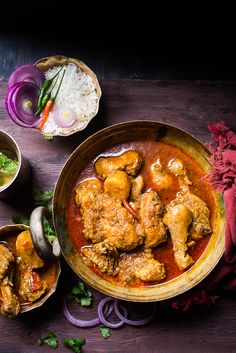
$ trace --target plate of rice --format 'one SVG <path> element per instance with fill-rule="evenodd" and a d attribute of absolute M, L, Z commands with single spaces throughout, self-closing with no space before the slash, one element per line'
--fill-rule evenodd
<path fill-rule="evenodd" d="M 56 76 L 59 76 L 54 85 L 52 92 L 53 97 L 58 89 L 64 72 L 64 76 L 58 94 L 52 109 L 49 113 L 47 120 L 41 130 L 41 133 L 48 136 L 68 136 L 78 131 L 85 129 L 88 124 L 97 113 L 99 108 L 99 102 L 101 95 L 101 89 L 95 74 L 85 63 L 78 59 L 70 58 L 63 56 L 56 55 L 39 59 L 34 65 L 44 72 L 46 81 Z M 64 124 L 59 122 L 55 119 L 55 115 L 59 116 L 59 120 L 64 120 L 65 122 L 73 116 L 73 123 Z"/>

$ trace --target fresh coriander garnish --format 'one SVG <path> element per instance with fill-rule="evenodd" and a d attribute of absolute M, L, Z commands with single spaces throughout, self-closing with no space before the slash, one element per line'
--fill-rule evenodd
<path fill-rule="evenodd" d="M 33 197 L 36 206 L 43 206 L 47 207 L 49 202 L 52 200 L 54 190 L 53 189 L 49 189 L 45 191 L 41 191 L 37 189 L 34 189 L 33 192 Z"/>
<path fill-rule="evenodd" d="M 77 353 L 79 353 L 81 352 L 81 348 L 86 342 L 86 340 L 82 338 L 74 338 L 76 339 L 68 338 L 64 338 L 66 339 L 62 339 L 64 340 L 62 341 L 64 345 L 72 350 Z"/>
<path fill-rule="evenodd" d="M 110 332 L 109 328 L 105 327 L 100 327 L 100 331 L 104 339 L 108 339 L 106 338 L 110 337 Z"/>
<path fill-rule="evenodd" d="M 56 333 L 54 333 L 50 331 L 46 337 L 41 339 L 38 339 L 37 342 L 38 345 L 41 346 L 45 344 L 47 344 L 50 348 L 55 349 L 58 347 L 58 340 L 55 334 Z"/>
<path fill-rule="evenodd" d="M 49 242 L 52 244 L 54 240 L 56 237 L 55 231 L 54 230 L 47 219 L 44 216 L 43 221 L 43 225 L 44 233 L 46 236 Z"/>
<path fill-rule="evenodd" d="M 91 291 L 87 288 L 85 286 L 83 282 L 82 281 L 78 281 L 70 290 L 68 294 L 67 293 L 67 298 L 70 300 L 74 300 L 80 304 L 82 306 L 87 307 L 91 305 L 93 299 Z"/>

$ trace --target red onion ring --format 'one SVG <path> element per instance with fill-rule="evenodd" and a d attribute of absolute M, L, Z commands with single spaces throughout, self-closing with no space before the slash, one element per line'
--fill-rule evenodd
<path fill-rule="evenodd" d="M 140 326 L 144 325 L 148 323 L 152 320 L 154 316 L 156 311 L 157 305 L 158 304 L 154 303 L 154 309 L 150 315 L 143 319 L 137 320 L 131 320 L 126 317 L 120 313 L 119 307 L 119 303 L 117 299 L 114 303 L 114 309 L 116 314 L 119 318 L 121 320 L 125 323 L 129 325 L 136 326 Z M 120 306 L 122 309 L 124 308 Z"/>
<path fill-rule="evenodd" d="M 109 328 L 115 329 L 120 327 L 124 325 L 124 321 L 122 319 L 120 322 L 116 323 L 112 323 L 106 320 L 106 318 L 104 314 L 103 313 L 103 309 L 104 305 L 110 301 L 113 301 L 112 310 L 117 300 L 114 299 L 109 297 L 106 297 L 99 302 L 98 307 L 98 316 L 103 325 L 104 325 Z M 124 317 L 125 319 L 128 315 L 128 313 L 126 309 L 122 307 L 122 309 L 124 312 Z"/>
<path fill-rule="evenodd" d="M 23 65 L 19 67 L 13 72 L 8 81 L 8 88 L 11 89 L 11 87 L 17 83 L 22 82 L 29 82 L 35 85 L 40 89 L 42 85 L 45 80 L 45 77 L 43 72 L 37 67 L 33 65 L 29 64 L 26 65 Z"/>
<path fill-rule="evenodd" d="M 75 326 L 84 328 L 93 327 L 100 324 L 101 322 L 101 321 L 99 317 L 97 317 L 91 320 L 84 320 L 76 318 L 71 314 L 70 313 L 67 306 L 67 299 L 65 299 L 64 304 L 63 312 L 68 321 Z M 107 305 L 104 309 L 104 314 L 103 312 L 104 317 L 109 317 L 111 314 L 113 310 L 113 306 L 109 306 Z"/>
<path fill-rule="evenodd" d="M 37 102 L 39 94 L 39 89 L 34 85 L 30 83 L 26 82 L 16 83 L 16 84 L 12 86 L 7 95 L 6 100 L 6 109 L 9 116 L 13 122 L 23 127 L 29 128 L 38 126 L 40 118 L 39 116 L 34 116 L 34 113 L 37 109 Z M 30 108 L 27 112 L 27 108 L 24 107 L 24 100 L 27 99 L 31 101 L 32 105 L 32 109 Z"/>

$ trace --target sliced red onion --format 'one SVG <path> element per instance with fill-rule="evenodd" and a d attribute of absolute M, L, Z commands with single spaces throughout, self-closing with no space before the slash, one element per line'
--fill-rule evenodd
<path fill-rule="evenodd" d="M 45 77 L 43 71 L 33 65 L 29 64 L 27 65 L 23 65 L 19 67 L 13 72 L 8 81 L 8 86 L 9 90 L 14 84 L 21 82 L 29 82 L 35 85 L 39 88 L 41 88 L 44 81 L 45 81 Z"/>
<path fill-rule="evenodd" d="M 74 125 L 76 120 L 76 113 L 72 108 L 64 106 L 56 108 L 53 111 L 53 118 L 55 122 L 58 126 L 62 128 L 66 128 L 70 127 Z"/>
<path fill-rule="evenodd" d="M 154 303 L 154 306 L 152 311 L 150 315 L 143 319 L 137 320 L 131 320 L 126 317 L 127 316 L 122 315 L 119 308 L 119 304 L 118 300 L 116 300 L 114 304 L 114 309 L 116 314 L 119 318 L 121 320 L 125 323 L 129 325 L 136 326 L 140 326 L 144 325 L 148 323 L 152 320 L 154 316 L 156 311 L 157 305 L 158 304 Z M 121 305 L 120 308 L 124 309 L 123 308 Z"/>
<path fill-rule="evenodd" d="M 64 315 L 70 323 L 78 327 L 93 327 L 100 324 L 101 322 L 100 318 L 98 317 L 94 318 L 96 319 L 88 320 L 84 320 L 76 318 L 72 315 L 70 313 L 67 306 L 67 301 L 65 298 L 64 305 L 64 309 L 63 311 Z M 109 317 L 113 309 L 113 307 L 106 306 L 104 309 L 104 317 Z"/>
<path fill-rule="evenodd" d="M 103 325 L 104 325 L 109 328 L 115 329 L 120 327 L 124 325 L 124 321 L 122 320 L 117 323 L 112 323 L 106 320 L 106 318 L 103 312 L 104 306 L 105 305 L 110 301 L 113 302 L 111 307 L 114 308 L 114 304 L 116 303 L 116 300 L 112 298 L 108 297 L 101 300 L 98 305 L 98 316 Z M 124 311 L 124 317 L 128 317 L 128 313 L 126 309 L 122 307 L 122 308 Z"/>
<path fill-rule="evenodd" d="M 34 116 L 34 114 L 37 109 L 37 104 L 39 93 L 39 89 L 34 85 L 28 82 L 15 83 L 17 84 L 12 86 L 7 95 L 6 100 L 6 109 L 8 114 L 13 121 L 17 124 L 23 127 L 30 128 L 38 126 L 40 118 L 40 116 Z"/>

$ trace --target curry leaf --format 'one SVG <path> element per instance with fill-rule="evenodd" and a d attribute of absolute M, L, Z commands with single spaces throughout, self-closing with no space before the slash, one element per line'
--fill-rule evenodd
<path fill-rule="evenodd" d="M 66 338 L 64 339 L 63 340 L 63 344 L 67 347 L 74 351 L 74 352 L 79 353 L 81 352 L 81 348 L 86 342 L 86 340 L 82 338 L 74 338 L 76 339 L 70 338 Z"/>
<path fill-rule="evenodd" d="M 73 299 L 81 305 L 86 307 L 91 305 L 93 299 L 91 291 L 87 288 L 85 286 L 83 282 L 82 281 L 78 281 L 70 290 L 67 296 L 69 300 L 73 300 Z"/>
<path fill-rule="evenodd" d="M 37 340 L 37 344 L 40 346 L 45 345 L 43 344 L 47 344 L 50 348 L 55 349 L 58 347 L 58 341 L 56 336 L 55 333 L 51 332 L 48 332 L 48 335 L 44 338 Z"/>
<path fill-rule="evenodd" d="M 110 333 L 109 328 L 105 327 L 100 327 L 100 331 L 104 339 L 108 339 L 106 338 L 110 337 Z"/>

